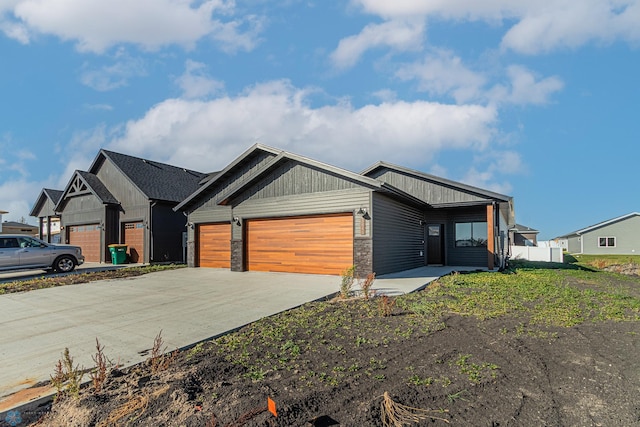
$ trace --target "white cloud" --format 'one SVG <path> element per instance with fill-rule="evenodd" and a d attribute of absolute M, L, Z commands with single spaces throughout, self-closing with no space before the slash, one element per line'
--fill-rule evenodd
<path fill-rule="evenodd" d="M 534 73 L 522 66 L 516 65 L 512 65 L 507 68 L 507 72 L 510 82 L 508 87 L 503 85 L 496 85 L 489 91 L 487 95 L 491 102 L 498 103 L 506 103 L 519 105 L 530 104 L 535 104 L 539 105 L 548 103 L 551 95 L 564 87 L 562 80 L 554 76 L 538 80 Z"/>
<path fill-rule="evenodd" d="M 185 73 L 176 79 L 176 84 L 180 87 L 183 92 L 183 97 L 188 99 L 203 98 L 217 93 L 224 89 L 224 83 L 214 79 L 206 74 L 206 65 L 202 63 L 190 60 L 187 60 L 185 67 Z"/>
<path fill-rule="evenodd" d="M 336 67 L 342 69 L 351 67 L 356 64 L 362 55 L 369 49 L 380 47 L 388 47 L 397 51 L 417 50 L 421 49 L 424 30 L 424 22 L 420 19 L 390 20 L 380 24 L 371 24 L 366 26 L 358 35 L 346 37 L 340 41 L 337 48 L 331 55 L 331 60 Z"/>
<path fill-rule="evenodd" d="M 409 17 L 428 19 L 450 20 L 455 22 L 466 21 L 482 21 L 494 25 L 508 25 L 502 43 L 503 48 L 526 54 L 538 54 L 565 48 L 577 48 L 591 42 L 600 43 L 608 43 L 619 40 L 634 44 L 640 41 L 640 3 L 636 0 L 550 0 L 535 2 L 527 0 L 440 0 L 426 1 L 404 0 L 352 0 L 352 3 L 367 13 L 379 16 L 387 20 L 397 20 Z"/>
<path fill-rule="evenodd" d="M 25 43 L 38 34 L 50 34 L 65 40 L 75 41 L 78 51 L 101 53 L 115 45 L 130 43 L 151 50 L 174 44 L 183 46 L 188 49 L 193 48 L 198 40 L 208 36 L 221 43 L 225 50 L 252 49 L 256 41 L 255 36 L 261 29 L 260 20 L 254 16 L 242 17 L 234 16 L 235 1 L 231 0 L 205 0 L 197 3 L 190 0 L 112 0 L 107 2 L 99 0 L 14 0 L 0 10 L 0 27 L 7 35 Z M 239 31 L 244 27 L 248 27 L 247 31 Z"/>
<path fill-rule="evenodd" d="M 112 140 L 108 145 L 112 149 L 203 171 L 211 171 L 220 168 L 255 142 L 267 144 L 355 170 L 382 159 L 411 166 L 423 165 L 441 150 L 468 149 L 482 151 L 487 147 L 496 131 L 497 112 L 493 107 L 477 105 L 460 106 L 420 101 L 410 102 L 396 101 L 356 108 L 345 101 L 312 109 L 304 98 L 310 91 L 293 87 L 286 81 L 274 81 L 252 87 L 236 97 L 221 97 L 207 102 L 182 99 L 168 99 L 151 108 L 141 119 L 128 121 L 120 137 Z"/>
<path fill-rule="evenodd" d="M 23 216 L 30 224 L 36 224 L 36 219 L 29 216 L 31 209 L 36 197 L 45 185 L 43 182 L 30 181 L 24 178 L 20 178 L 4 181 L 0 183 L 0 210 L 8 211 L 10 213 L 2 216 L 3 221 L 19 221 Z"/>
<path fill-rule="evenodd" d="M 492 150 L 475 157 L 472 165 L 461 181 L 474 186 L 487 189 L 502 194 L 509 194 L 513 191 L 510 183 L 506 181 L 501 181 L 503 175 L 521 174 L 526 172 L 526 168 L 519 154 L 513 151 L 507 150 Z"/>
<path fill-rule="evenodd" d="M 130 78 L 134 77 L 145 76 L 146 74 L 145 63 L 140 59 L 131 57 L 125 53 L 120 52 L 116 57 L 116 62 L 112 65 L 92 69 L 88 64 L 85 64 L 80 79 L 83 84 L 96 90 L 103 92 L 113 90 L 127 85 Z"/>
<path fill-rule="evenodd" d="M 402 66 L 396 71 L 396 76 L 404 80 L 415 79 L 419 80 L 419 90 L 428 92 L 433 95 L 451 95 L 459 104 L 480 98 L 482 88 L 486 83 L 486 79 L 482 74 L 472 71 L 463 64 L 462 59 L 449 51 L 440 50 L 426 56 L 423 61 Z"/>

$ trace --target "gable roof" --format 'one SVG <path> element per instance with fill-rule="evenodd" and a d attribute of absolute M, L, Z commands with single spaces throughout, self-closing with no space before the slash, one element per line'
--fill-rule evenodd
<path fill-rule="evenodd" d="M 381 190 L 414 203 L 424 206 L 426 203 L 386 183 L 337 167 L 286 151 L 260 144 L 255 144 L 238 157 L 214 177 L 181 203 L 173 209 L 179 210 L 190 204 L 193 200 L 204 193 L 212 186 L 226 176 L 238 165 L 258 151 L 270 153 L 275 156 L 261 167 L 250 174 L 243 180 L 234 184 L 221 195 L 218 204 L 225 205 L 233 198 L 252 185 L 265 174 L 284 162 L 293 161 L 333 174 L 375 190 Z"/>
<path fill-rule="evenodd" d="M 64 191 L 55 207 L 55 211 L 58 213 L 61 206 L 72 187 L 76 177 L 86 185 L 88 191 L 96 197 L 102 204 L 118 204 L 119 202 L 96 175 L 84 171 L 76 170 L 72 176 Z"/>
<path fill-rule="evenodd" d="M 207 177 L 202 179 L 200 187 L 187 197 L 186 197 L 173 209 L 176 211 L 180 210 L 189 205 L 199 197 L 204 194 L 217 183 L 221 181 L 224 177 L 229 176 L 234 168 L 245 160 L 254 155 L 259 151 L 270 153 L 277 156 L 280 151 L 265 145 L 257 143 L 252 146 L 227 165 L 224 169 L 216 173 L 209 174 Z"/>
<path fill-rule="evenodd" d="M 520 224 L 515 224 L 515 226 L 511 228 L 511 231 L 514 231 L 518 233 L 539 233 L 539 230 L 534 229 Z"/>
<path fill-rule="evenodd" d="M 40 209 L 47 199 L 51 200 L 53 206 L 56 206 L 62 196 L 63 192 L 62 190 L 57 190 L 53 189 L 43 188 L 40 193 L 36 201 L 31 210 L 29 215 L 35 217 Z"/>
<path fill-rule="evenodd" d="M 564 238 L 572 236 L 580 235 L 593 230 L 621 221 L 628 219 L 635 216 L 640 216 L 640 212 L 633 212 L 628 214 L 601 222 L 575 231 L 567 234 L 556 237 L 557 238 Z"/>
<path fill-rule="evenodd" d="M 109 159 L 131 182 L 135 186 L 150 200 L 167 201 L 179 203 L 197 189 L 201 182 L 208 175 L 203 173 L 158 162 L 101 149 L 88 171 L 96 174 L 105 158 Z"/>
<path fill-rule="evenodd" d="M 406 174 L 412 175 L 421 179 L 445 186 L 452 187 L 461 191 L 473 194 L 482 197 L 504 202 L 512 202 L 512 197 L 473 186 L 439 177 L 401 166 L 381 161 L 380 161 L 361 172 L 362 175 L 367 176 L 380 169 L 385 169 L 394 170 Z"/>

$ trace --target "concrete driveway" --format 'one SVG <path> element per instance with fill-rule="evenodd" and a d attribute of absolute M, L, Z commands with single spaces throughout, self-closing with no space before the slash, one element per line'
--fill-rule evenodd
<path fill-rule="evenodd" d="M 168 350 L 185 347 L 235 329 L 259 319 L 335 293 L 339 290 L 340 276 L 248 272 L 240 273 L 226 270 L 183 268 L 130 278 L 51 288 L 22 293 L 0 295 L 0 412 L 39 396 L 24 395 L 16 400 L 16 393 L 48 380 L 64 348 L 68 347 L 75 363 L 90 369 L 94 365 L 91 357 L 95 352 L 95 338 L 99 339 L 108 358 L 121 366 L 127 366 L 144 361 L 160 330 Z M 436 278 L 453 270 L 449 267 L 418 269 L 378 278 L 373 286 L 378 292 L 395 295 L 419 289 Z"/>

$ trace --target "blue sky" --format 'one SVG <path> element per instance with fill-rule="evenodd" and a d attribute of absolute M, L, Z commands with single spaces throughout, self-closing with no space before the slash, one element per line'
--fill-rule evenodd
<path fill-rule="evenodd" d="M 640 209 L 638 183 L 640 128 L 640 2 L 636 0 L 548 0 L 544 2 L 517 0 L 381 0 L 307 1 L 225 0 L 0 0 L 0 210 L 10 211 L 4 220 L 26 218 L 42 187 L 64 189 L 74 170 L 87 170 L 100 147 L 206 172 L 220 169 L 257 141 L 356 171 L 383 160 L 513 196 L 517 222 L 539 230 L 543 240 Z"/>

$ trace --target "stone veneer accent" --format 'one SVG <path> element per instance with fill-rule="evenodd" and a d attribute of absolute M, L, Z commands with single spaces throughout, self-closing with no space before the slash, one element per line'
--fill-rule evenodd
<path fill-rule="evenodd" d="M 187 244 L 187 266 L 192 268 L 195 267 L 195 242 L 193 241 L 188 241 Z"/>
<path fill-rule="evenodd" d="M 231 242 L 231 271 L 240 272 L 245 271 L 244 264 L 244 255 L 243 240 L 239 239 L 233 239 Z"/>
<path fill-rule="evenodd" d="M 373 272 L 372 239 L 370 238 L 366 238 L 356 237 L 354 240 L 354 264 L 356 267 L 356 272 L 361 278 Z"/>

